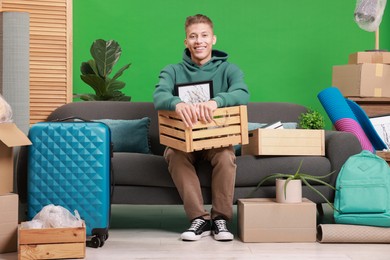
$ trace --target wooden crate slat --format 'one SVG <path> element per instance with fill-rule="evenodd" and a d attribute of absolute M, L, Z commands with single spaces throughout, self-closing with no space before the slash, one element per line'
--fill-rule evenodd
<path fill-rule="evenodd" d="M 240 132 L 241 128 L 239 125 L 234 125 L 232 126 L 228 126 L 224 127 L 214 128 L 205 129 L 197 131 L 192 131 L 193 139 L 206 138 L 212 138 L 220 136 L 229 135 L 238 135 L 242 132 Z"/>
<path fill-rule="evenodd" d="M 167 127 L 162 125 L 160 127 L 160 133 L 161 135 L 165 135 L 177 138 L 183 140 L 185 140 L 185 132 L 181 130 L 176 129 L 171 127 Z"/>
<path fill-rule="evenodd" d="M 80 227 L 78 228 L 56 228 L 34 229 L 26 229 L 20 228 L 19 231 L 20 238 L 19 239 L 19 244 L 33 244 L 48 243 L 71 242 L 84 242 L 86 238 L 85 227 Z"/>
<path fill-rule="evenodd" d="M 50 244 L 28 245 L 20 245 L 19 252 L 20 250 L 19 256 L 19 260 L 36 259 L 60 259 L 81 258 L 85 258 L 85 243 L 62 243 L 60 244 Z"/>
<path fill-rule="evenodd" d="M 160 135 L 160 142 L 165 145 L 179 150 L 186 151 L 187 151 L 186 143 L 184 142 L 178 142 L 178 140 L 167 136 Z"/>
<path fill-rule="evenodd" d="M 228 146 L 234 143 L 238 143 L 237 144 L 241 141 L 241 137 L 239 136 L 230 136 L 226 137 L 218 138 L 204 140 L 194 141 L 193 144 L 193 150 L 200 150 L 213 148 L 224 147 Z"/>

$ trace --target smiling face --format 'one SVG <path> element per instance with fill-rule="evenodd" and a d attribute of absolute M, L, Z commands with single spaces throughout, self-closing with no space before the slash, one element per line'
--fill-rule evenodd
<path fill-rule="evenodd" d="M 214 35 L 212 27 L 206 23 L 196 23 L 189 25 L 186 29 L 186 38 L 184 42 L 186 47 L 190 50 L 191 56 L 192 61 L 201 66 L 207 62 L 211 59 L 212 51 L 212 47 L 216 42 L 216 36 Z"/>

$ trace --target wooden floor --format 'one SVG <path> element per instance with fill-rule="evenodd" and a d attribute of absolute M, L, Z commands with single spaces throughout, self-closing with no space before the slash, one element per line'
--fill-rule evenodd
<path fill-rule="evenodd" d="M 210 236 L 195 242 L 184 242 L 179 239 L 180 233 L 186 229 L 189 225 L 181 206 L 147 206 L 125 205 L 112 205 L 111 227 L 108 239 L 103 247 L 97 249 L 87 248 L 86 259 L 97 260 L 136 259 L 235 259 L 275 259 L 304 260 L 308 259 L 351 260 L 361 260 L 365 259 L 376 260 L 390 260 L 390 244 L 331 244 L 309 243 L 242 243 L 237 236 L 237 215 L 229 227 L 236 236 L 233 242 L 217 242 Z M 17 260 L 17 253 L 0 254 L 0 259 L 9 260 Z M 330 216 L 331 212 L 326 209 L 326 215 Z"/>

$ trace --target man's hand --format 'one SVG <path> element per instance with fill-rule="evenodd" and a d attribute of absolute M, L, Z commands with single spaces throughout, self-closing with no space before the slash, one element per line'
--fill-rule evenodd
<path fill-rule="evenodd" d="M 197 107 L 198 118 L 200 121 L 210 123 L 213 121 L 213 112 L 217 109 L 217 105 L 216 101 L 212 100 L 209 100 L 209 101 L 196 104 L 195 105 L 196 109 Z"/>
<path fill-rule="evenodd" d="M 175 109 L 176 113 L 180 116 L 186 127 L 190 128 L 194 127 L 192 126 L 197 123 L 198 119 L 197 108 L 193 105 L 182 102 L 177 104 Z"/>
<path fill-rule="evenodd" d="M 199 120 L 206 123 L 211 123 L 213 120 L 213 112 L 217 109 L 217 105 L 216 101 L 210 100 L 210 101 L 199 103 L 193 105 L 182 102 L 177 104 L 175 109 L 176 113 L 180 116 L 183 122 L 185 123 L 186 127 L 192 128 L 194 124 L 196 124 Z"/>

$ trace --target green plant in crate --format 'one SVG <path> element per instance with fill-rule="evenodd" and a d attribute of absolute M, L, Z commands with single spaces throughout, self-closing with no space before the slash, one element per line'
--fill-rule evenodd
<path fill-rule="evenodd" d="M 299 128 L 304 129 L 324 129 L 325 125 L 325 121 L 322 115 L 317 111 L 313 109 L 308 109 L 308 111 L 306 112 L 301 114 L 299 118 Z"/>
<path fill-rule="evenodd" d="M 94 41 L 90 49 L 91 54 L 93 59 L 91 59 L 86 62 L 82 62 L 80 69 L 81 71 L 81 79 L 93 89 L 95 93 L 93 94 L 75 94 L 74 97 L 79 98 L 85 101 L 90 101 L 94 100 L 101 101 L 109 100 L 120 101 L 130 101 L 131 97 L 126 95 L 121 91 L 125 86 L 125 82 L 117 80 L 125 70 L 129 68 L 131 64 L 130 63 L 125 65 L 116 72 L 112 78 L 109 77 L 113 70 L 113 68 L 117 63 L 121 55 L 122 50 L 118 42 L 111 40 L 106 41 L 102 39 L 99 39 Z"/>

